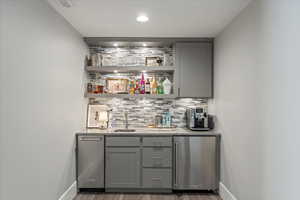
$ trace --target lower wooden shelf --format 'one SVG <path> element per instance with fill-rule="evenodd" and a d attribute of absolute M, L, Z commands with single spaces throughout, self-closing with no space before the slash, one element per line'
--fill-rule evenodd
<path fill-rule="evenodd" d="M 95 94 L 87 93 L 86 92 L 85 97 L 90 98 L 153 98 L 157 99 L 176 98 L 176 95 L 174 94 L 137 94 L 133 95 L 127 94 Z"/>

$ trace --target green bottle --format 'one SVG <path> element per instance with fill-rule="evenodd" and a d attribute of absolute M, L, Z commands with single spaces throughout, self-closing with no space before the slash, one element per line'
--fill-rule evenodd
<path fill-rule="evenodd" d="M 159 91 L 157 91 L 159 95 L 160 94 L 164 94 L 163 83 L 162 79 L 160 77 L 159 82 L 157 90 Z"/>

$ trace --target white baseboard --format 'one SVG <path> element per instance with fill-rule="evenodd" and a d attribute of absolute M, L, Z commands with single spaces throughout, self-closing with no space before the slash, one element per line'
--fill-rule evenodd
<path fill-rule="evenodd" d="M 77 194 L 77 182 L 75 181 L 61 196 L 58 200 L 73 200 L 74 198 Z"/>
<path fill-rule="evenodd" d="M 219 193 L 220 197 L 224 200 L 237 200 L 237 199 L 229 190 L 224 184 L 220 182 L 219 187 Z"/>

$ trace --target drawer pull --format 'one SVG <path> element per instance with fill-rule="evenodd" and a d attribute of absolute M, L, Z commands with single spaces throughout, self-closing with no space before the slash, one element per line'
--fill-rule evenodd
<path fill-rule="evenodd" d="M 151 179 L 152 181 L 152 187 L 158 187 L 162 186 L 162 183 L 161 178 L 153 178 Z"/>
<path fill-rule="evenodd" d="M 161 178 L 152 178 L 152 181 L 161 181 Z"/>

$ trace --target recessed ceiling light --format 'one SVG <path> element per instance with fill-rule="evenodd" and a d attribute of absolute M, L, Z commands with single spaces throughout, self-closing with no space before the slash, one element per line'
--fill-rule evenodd
<path fill-rule="evenodd" d="M 140 15 L 135 19 L 139 22 L 144 23 L 148 21 L 150 19 L 145 15 Z"/>
<path fill-rule="evenodd" d="M 118 47 L 118 43 L 114 43 L 113 45 L 114 47 Z"/>
<path fill-rule="evenodd" d="M 146 73 L 146 70 L 141 71 L 144 73 Z"/>
<path fill-rule="evenodd" d="M 143 43 L 143 46 L 146 47 L 148 45 L 145 43 Z"/>
<path fill-rule="evenodd" d="M 118 73 L 118 71 L 116 70 L 114 70 L 114 73 Z"/>

